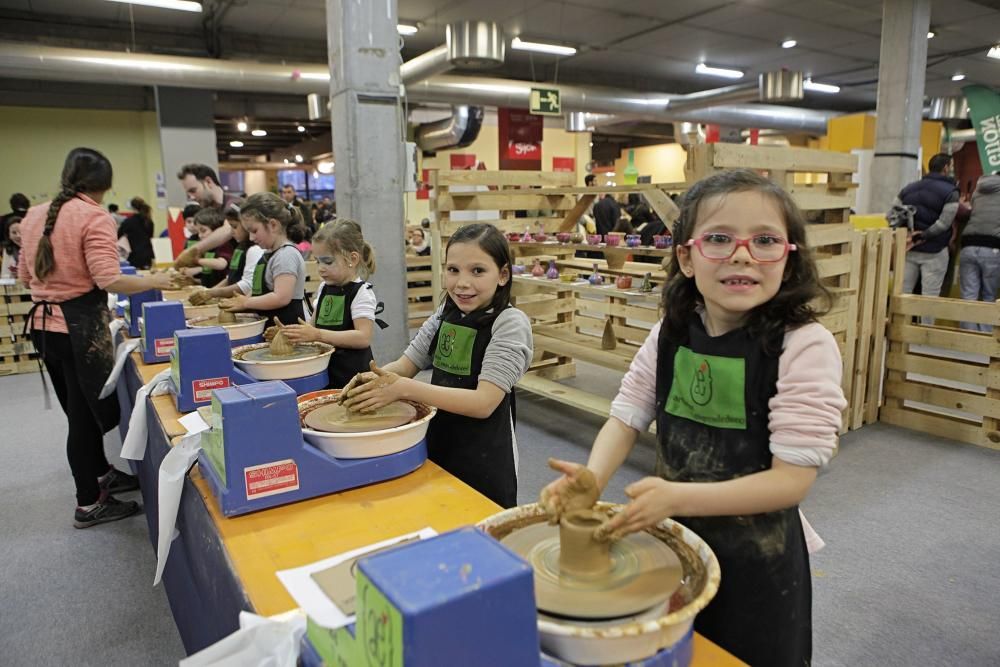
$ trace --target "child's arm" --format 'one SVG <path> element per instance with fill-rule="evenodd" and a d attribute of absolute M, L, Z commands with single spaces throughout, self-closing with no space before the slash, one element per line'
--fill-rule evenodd
<path fill-rule="evenodd" d="M 296 282 L 295 274 L 286 273 L 274 277 L 274 287 L 272 292 L 258 296 L 247 297 L 239 294 L 232 297 L 231 302 L 224 309 L 236 312 L 248 310 L 262 311 L 279 309 L 287 305 L 292 299 Z"/>
<path fill-rule="evenodd" d="M 284 327 L 284 333 L 291 343 L 318 341 L 327 343 L 336 347 L 355 349 L 364 349 L 370 346 L 373 330 L 373 321 L 368 319 L 359 319 L 354 321 L 355 329 L 346 331 L 332 331 L 316 328 L 313 324 L 315 320 L 315 312 L 311 323 L 305 324 L 301 323 Z"/>
<path fill-rule="evenodd" d="M 410 400 L 430 405 L 446 411 L 474 418 L 484 419 L 490 416 L 507 394 L 504 390 L 488 381 L 480 380 L 475 390 L 443 387 L 422 382 L 373 365 L 374 378 L 370 373 L 364 373 L 362 379 L 364 384 L 349 392 L 345 405 L 352 410 L 365 412 L 375 410 L 398 400 Z"/>
<path fill-rule="evenodd" d="M 202 258 L 198 259 L 199 266 L 210 269 L 214 271 L 220 271 L 228 267 L 228 260 L 220 257 L 213 258 Z"/>

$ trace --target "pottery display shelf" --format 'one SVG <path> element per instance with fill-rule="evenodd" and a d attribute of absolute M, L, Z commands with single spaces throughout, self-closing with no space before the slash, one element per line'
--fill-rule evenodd
<path fill-rule="evenodd" d="M 612 270 L 622 270 L 628 262 L 628 256 L 672 257 L 672 248 L 659 249 L 654 247 L 648 246 L 627 247 L 622 240 L 622 244 L 615 246 L 609 246 L 605 243 L 597 244 L 575 243 L 560 243 L 554 240 L 548 240 L 543 242 L 529 241 L 512 241 L 508 244 L 517 255 L 519 249 L 531 249 L 551 252 L 562 255 L 568 252 L 585 251 L 602 253 L 607 267 Z M 574 259 L 571 255 L 569 258 L 556 260 L 565 263 Z M 660 264 L 645 264 L 650 267 L 658 268 Z M 574 258 L 583 261 L 587 258 Z"/>

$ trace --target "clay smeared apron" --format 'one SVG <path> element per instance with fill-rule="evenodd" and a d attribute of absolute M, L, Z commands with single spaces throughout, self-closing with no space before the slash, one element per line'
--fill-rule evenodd
<path fill-rule="evenodd" d="M 775 395 L 778 372 L 778 357 L 766 353 L 762 344 L 742 329 L 712 338 L 699 320 L 689 327 L 689 340 L 680 347 L 668 341 L 662 328 L 658 348 L 656 410 L 659 439 L 658 472 L 667 480 L 687 482 L 718 482 L 751 474 L 771 468 L 768 400 Z M 720 561 L 722 579 L 718 594 L 696 620 L 694 629 L 751 665 L 786 666 L 809 665 L 812 656 L 811 585 L 807 550 L 797 506 L 780 511 L 742 516 L 676 518 L 706 540 Z"/>
<path fill-rule="evenodd" d="M 439 409 L 429 425 L 427 437 L 429 458 L 446 470 L 502 507 L 509 508 L 517 505 L 517 484 L 513 450 L 512 413 L 515 398 L 513 392 L 506 395 L 489 417 L 481 419 L 460 415 Z M 476 390 L 486 350 L 492 337 L 491 329 L 498 313 L 480 310 L 463 317 L 459 308 L 448 305 L 445 309 L 441 324 L 431 343 L 434 354 L 432 385 Z"/>
<path fill-rule="evenodd" d="M 120 418 L 120 411 L 116 392 L 103 400 L 98 397 L 114 365 L 114 346 L 110 332 L 110 313 L 108 309 L 108 295 L 106 291 L 96 288 L 84 295 L 58 303 L 41 301 L 34 304 L 28 314 L 25 328 L 26 332 L 32 325 L 35 312 L 42 308 L 42 328 L 39 333 L 43 330 L 47 313 L 47 306 L 58 305 L 61 309 L 66 322 L 77 372 L 77 378 L 91 411 L 104 433 L 118 426 Z M 43 343 L 40 351 L 43 358 L 45 353 Z"/>
<path fill-rule="evenodd" d="M 271 310 L 257 310 L 253 311 L 263 316 L 270 321 L 275 316 L 284 325 L 297 324 L 299 319 L 305 317 L 302 299 L 293 299 L 282 308 Z M 252 285 L 252 296 L 259 296 L 273 292 L 273 288 L 268 287 L 265 280 L 265 273 L 267 265 L 272 257 L 286 248 L 290 248 L 295 252 L 299 251 L 293 244 L 284 244 L 275 251 L 265 253 L 255 266 Z"/>
<path fill-rule="evenodd" d="M 332 331 L 350 331 L 355 329 L 351 308 L 354 299 L 360 289 L 373 289 L 370 284 L 362 282 L 351 282 L 341 286 L 324 284 L 317 304 L 315 326 L 320 329 Z M 336 347 L 328 365 L 329 381 L 328 388 L 343 388 L 355 374 L 369 370 L 369 364 L 374 358 L 371 348 L 355 349 Z M 376 319 L 376 323 L 382 328 L 389 326 L 381 320 Z"/>

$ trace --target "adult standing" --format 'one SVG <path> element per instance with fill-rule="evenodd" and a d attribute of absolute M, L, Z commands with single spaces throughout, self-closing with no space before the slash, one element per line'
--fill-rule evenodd
<path fill-rule="evenodd" d="M 959 266 L 961 297 L 966 300 L 995 301 L 1000 283 L 1000 171 L 980 178 L 971 200 L 971 215 L 961 237 L 961 246 Z M 992 331 L 993 325 L 962 323 L 963 328 L 984 331 Z"/>
<path fill-rule="evenodd" d="M 951 238 L 952 225 L 959 207 L 959 191 L 954 180 L 949 174 L 952 158 L 946 154 L 937 154 L 930 159 L 927 175 L 903 188 L 894 204 L 915 206 L 914 222 L 913 247 L 907 252 L 903 283 L 903 293 L 912 293 L 918 280 L 921 284 L 921 294 L 928 296 L 940 296 L 950 254 L 947 248 Z"/>
<path fill-rule="evenodd" d="M 285 202 L 298 208 L 304 225 L 313 231 L 316 231 L 316 225 L 309 205 L 299 197 L 293 185 L 287 182 L 282 188 L 281 194 L 282 198 Z"/>
<path fill-rule="evenodd" d="M 239 209 L 240 199 L 232 195 L 227 195 L 223 189 L 216 171 L 207 165 L 196 163 L 191 163 L 183 166 L 177 174 L 189 199 L 204 207 L 214 207 L 224 214 L 232 205 Z M 175 266 L 179 268 L 195 266 L 199 257 L 204 253 L 220 246 L 233 239 L 230 225 L 224 225 L 214 231 L 207 237 L 186 248 L 175 260 Z"/>
<path fill-rule="evenodd" d="M 597 230 L 597 234 L 605 235 L 613 231 L 618 223 L 621 216 L 621 210 L 619 205 L 612 195 L 607 194 L 594 204 L 593 213 Z"/>
<path fill-rule="evenodd" d="M 148 269 L 153 265 L 154 253 L 151 241 L 154 230 L 151 207 L 140 197 L 135 197 L 129 202 L 134 213 L 122 221 L 118 229 L 118 238 L 127 240 L 122 245 L 127 244 L 127 262 L 138 269 Z"/>
<path fill-rule="evenodd" d="M 68 419 L 67 455 L 76 487 L 77 506 L 74 516 L 74 527 L 83 528 L 127 517 L 139 511 L 138 503 L 118 501 L 113 494 L 138 488 L 137 479 L 112 467 L 104 454 L 103 435 L 119 423 L 119 407 L 115 395 L 101 400 L 98 395 L 114 364 L 114 348 L 110 334 L 107 291 L 128 294 L 169 287 L 169 278 L 164 274 L 146 277 L 121 275 L 116 242 L 116 224 L 100 203 L 112 184 L 112 166 L 105 156 L 90 148 L 76 148 L 69 152 L 63 169 L 59 193 L 51 202 L 30 208 L 22 223 L 22 253 L 18 277 L 30 290 L 34 303 L 25 328 L 30 328 L 32 341 L 40 353 L 61 406 Z"/>

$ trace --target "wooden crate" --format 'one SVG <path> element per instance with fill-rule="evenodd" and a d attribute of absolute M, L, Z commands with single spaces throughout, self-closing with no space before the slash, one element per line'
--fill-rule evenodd
<path fill-rule="evenodd" d="M 34 372 L 38 370 L 38 354 L 33 353 L 31 354 L 21 354 L 5 356 L 0 356 L 0 376 Z"/>
<path fill-rule="evenodd" d="M 406 255 L 406 267 L 408 311 L 408 326 L 412 328 L 418 327 L 433 314 L 434 308 L 432 256 L 428 255 L 422 256 Z"/>

